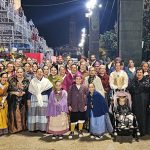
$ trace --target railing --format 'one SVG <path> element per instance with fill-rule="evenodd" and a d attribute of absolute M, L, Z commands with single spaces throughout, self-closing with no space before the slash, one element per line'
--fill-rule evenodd
<path fill-rule="evenodd" d="M 19 42 L 24 43 L 30 45 L 31 48 L 38 49 L 38 48 L 45 49 L 47 46 L 45 39 L 39 36 L 38 35 L 38 31 L 36 28 L 32 29 L 31 30 L 31 25 L 33 28 L 33 26 L 35 27 L 33 23 L 32 24 L 28 22 L 27 21 L 26 17 L 23 12 L 22 15 L 19 15 L 19 13 L 15 11 L 12 4 L 10 3 L 8 4 L 6 0 L 0 0 L 0 8 L 3 8 L 1 9 L 7 11 L 5 12 L 1 12 L 4 13 L 0 15 L 0 20 L 4 21 L 3 22 L 3 23 L 0 27 L 0 41 L 2 41 L 1 38 L 7 42 L 12 43 L 14 42 L 19 43 Z M 31 40 L 32 34 L 33 33 L 37 34 L 38 38 L 38 40 L 37 41 L 33 41 Z M 14 23 L 12 24 L 8 24 L 8 22 Z M 4 35 L 6 36 L 3 36 Z"/>
<path fill-rule="evenodd" d="M 0 7 L 4 9 L 6 8 L 6 0 L 0 0 Z"/>

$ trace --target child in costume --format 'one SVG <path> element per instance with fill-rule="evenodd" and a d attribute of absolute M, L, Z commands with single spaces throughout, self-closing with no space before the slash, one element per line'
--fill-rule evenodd
<path fill-rule="evenodd" d="M 63 139 L 63 134 L 65 134 L 69 129 L 68 117 L 67 115 L 68 111 L 67 98 L 67 92 L 61 88 L 61 81 L 56 81 L 54 90 L 51 93 L 49 99 L 47 110 L 47 115 L 48 121 L 47 132 L 51 134 L 53 134 L 52 139 L 56 139 L 57 136 L 59 139 Z"/>
<path fill-rule="evenodd" d="M 82 137 L 83 135 L 82 128 L 83 130 L 83 125 L 86 119 L 87 102 L 86 101 L 87 88 L 82 84 L 82 78 L 81 74 L 77 74 L 75 78 L 75 84 L 71 86 L 71 87 L 68 93 L 68 103 L 70 114 L 70 123 L 71 121 L 70 129 L 71 131 L 69 135 L 69 139 L 72 139 L 74 135 L 75 127 L 78 123 L 79 135 L 79 137 Z"/>

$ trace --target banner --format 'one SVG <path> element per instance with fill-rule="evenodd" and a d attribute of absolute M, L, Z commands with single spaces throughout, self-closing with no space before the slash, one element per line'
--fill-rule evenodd
<path fill-rule="evenodd" d="M 36 59 L 39 64 L 42 62 L 44 55 L 43 53 L 24 53 L 25 56 L 31 58 L 32 59 Z"/>

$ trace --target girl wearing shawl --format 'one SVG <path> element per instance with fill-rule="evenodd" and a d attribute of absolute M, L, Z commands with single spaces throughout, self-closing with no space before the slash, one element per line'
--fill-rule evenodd
<path fill-rule="evenodd" d="M 99 92 L 95 91 L 95 86 L 92 82 L 90 85 L 89 83 L 89 94 L 87 96 L 87 113 L 90 119 L 90 128 L 91 138 L 96 138 L 94 139 L 98 140 L 102 138 L 104 133 L 111 132 L 113 132 L 113 130 L 108 114 L 108 108 L 106 102 L 104 98 Z"/>
<path fill-rule="evenodd" d="M 46 131 L 47 120 L 46 115 L 46 111 L 48 103 L 48 98 L 51 91 L 53 85 L 52 84 L 48 79 L 43 76 L 43 70 L 40 68 L 38 68 L 36 73 L 36 77 L 32 79 L 29 86 L 30 100 L 28 102 L 28 130 L 31 131 L 35 131 L 39 130 L 42 131 Z"/>
<path fill-rule="evenodd" d="M 23 68 L 18 68 L 16 71 L 16 77 L 12 78 L 9 82 L 9 86 L 8 93 L 9 93 L 8 98 L 8 114 L 9 130 L 11 133 L 15 133 L 26 129 L 27 127 L 27 117 L 26 119 L 27 113 L 27 108 L 28 92 L 29 80 L 27 80 L 24 76 L 24 72 Z"/>
<path fill-rule="evenodd" d="M 62 135 L 66 133 L 69 129 L 68 117 L 67 115 L 68 111 L 67 100 L 67 93 L 66 91 L 61 89 L 61 81 L 56 81 L 55 86 L 55 90 L 52 91 L 50 95 L 47 110 L 48 124 L 47 131 L 48 133 L 53 134 L 52 139 L 56 139 L 56 136 L 60 137 L 58 138 L 61 139 L 64 137 Z"/>
<path fill-rule="evenodd" d="M 6 98 L 7 96 L 8 82 L 7 83 L 8 77 L 7 73 L 2 73 L 0 76 L 1 77 L 0 82 L 0 136 L 4 134 L 7 134 L 8 132 L 8 121 L 7 117 L 8 113 L 8 106 Z"/>

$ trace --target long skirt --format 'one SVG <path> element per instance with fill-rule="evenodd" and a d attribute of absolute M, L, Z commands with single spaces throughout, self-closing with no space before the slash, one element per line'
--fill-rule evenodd
<path fill-rule="evenodd" d="M 61 113 L 61 114 L 55 117 L 49 117 L 48 121 L 47 132 L 48 133 L 56 135 L 62 135 L 68 132 L 69 128 L 68 117 L 66 113 L 64 112 Z"/>
<path fill-rule="evenodd" d="M 14 133 L 19 132 L 26 129 L 27 128 L 26 121 L 26 110 L 25 106 L 23 106 L 20 108 L 19 104 L 16 104 L 16 108 L 13 112 L 13 109 L 10 113 L 10 116 L 8 122 L 9 120 L 9 131 L 10 133 Z"/>
<path fill-rule="evenodd" d="M 99 117 L 95 117 L 93 116 L 93 112 L 91 111 L 90 126 L 90 133 L 92 133 L 94 135 L 103 135 L 104 133 L 108 133 L 109 131 L 109 133 L 113 132 L 113 128 L 110 121 L 108 114 L 103 115 Z"/>
<path fill-rule="evenodd" d="M 8 117 L 7 119 L 8 112 L 8 106 L 6 101 L 4 104 L 4 105 L 3 109 L 0 105 L 0 135 L 7 134 L 8 132 Z"/>
<path fill-rule="evenodd" d="M 48 102 L 48 96 L 46 95 L 42 95 L 43 101 L 43 105 L 42 107 L 38 106 L 38 102 L 36 97 L 33 94 L 31 97 L 31 106 L 28 110 L 28 130 L 31 131 L 38 131 L 36 130 L 42 131 L 46 131 L 47 122 L 46 113 Z"/>

